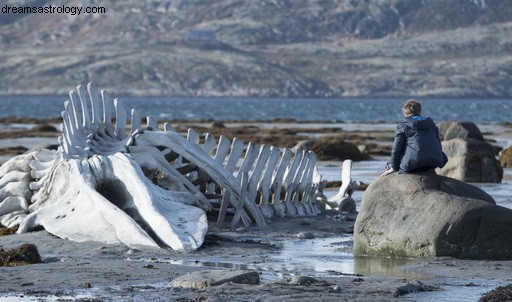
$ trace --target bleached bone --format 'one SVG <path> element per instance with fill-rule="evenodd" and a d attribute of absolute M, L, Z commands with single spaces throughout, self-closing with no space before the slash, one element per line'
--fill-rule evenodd
<path fill-rule="evenodd" d="M 274 211 L 272 207 L 269 202 L 271 191 L 271 186 L 272 178 L 275 168 L 280 157 L 280 150 L 276 147 L 271 147 L 269 159 L 266 167 L 265 173 L 258 184 L 257 190 L 261 195 L 259 203 L 260 210 L 261 210 L 264 217 L 268 219 L 274 216 Z"/>
<path fill-rule="evenodd" d="M 219 141 L 218 145 L 216 149 L 216 153 L 214 159 L 216 163 L 222 164 L 229 153 L 230 143 L 228 139 L 225 136 L 221 135 Z M 216 184 L 212 183 L 208 186 L 206 193 L 210 193 L 211 194 L 215 192 L 215 185 Z"/>
<path fill-rule="evenodd" d="M 303 175 L 306 171 L 305 170 L 310 160 L 310 154 L 313 152 L 303 151 L 302 159 L 299 167 L 295 174 L 293 179 L 289 187 L 291 198 L 291 203 L 295 208 L 298 216 L 302 216 L 306 215 L 306 213 L 303 204 L 299 201 L 300 195 L 299 186 L 303 177 Z"/>
<path fill-rule="evenodd" d="M 284 204 L 286 208 L 286 215 L 292 217 L 297 216 L 297 211 L 296 206 L 292 204 L 291 200 L 293 196 L 293 191 L 295 187 L 294 179 L 300 164 L 306 151 L 302 150 L 298 150 L 300 151 L 295 155 L 291 165 L 287 169 L 285 173 L 285 177 L 283 183 L 283 187 L 285 190 L 285 197 Z"/>
<path fill-rule="evenodd" d="M 226 172 L 222 165 L 216 163 L 198 144 L 189 144 L 187 140 L 178 134 L 173 132 L 163 132 L 147 131 L 138 135 L 136 141 L 140 144 L 150 146 L 157 146 L 170 149 L 179 154 L 204 171 L 208 172 L 210 177 L 220 186 L 230 189 L 236 197 L 240 196 L 240 182 L 236 180 L 232 174 Z M 255 222 L 259 225 L 267 225 L 261 213 L 255 204 L 246 198 L 246 200 L 243 204 L 251 214 Z M 243 210 L 242 215 L 246 212 Z"/>
<path fill-rule="evenodd" d="M 342 183 L 337 194 L 324 201 L 330 208 L 335 209 L 341 212 L 345 211 L 351 213 L 356 213 L 356 206 L 355 202 L 351 196 L 353 192 L 357 187 L 357 181 L 352 181 L 351 176 L 352 160 L 345 160 L 342 164 L 342 173 L 341 175 Z"/>
<path fill-rule="evenodd" d="M 276 172 L 272 181 L 271 190 L 273 197 L 272 206 L 276 214 L 281 217 L 285 217 L 286 213 L 286 207 L 282 201 L 281 203 L 281 192 L 283 183 L 283 179 L 287 168 L 290 163 L 290 160 L 292 156 L 292 152 L 288 149 L 285 149 L 281 157 L 280 162 L 278 166 L 277 172 Z"/>
<path fill-rule="evenodd" d="M 323 196 L 324 183 L 317 172 L 315 153 L 302 151 L 294 155 L 290 150 L 260 145 L 250 142 L 246 145 L 236 137 L 231 142 L 222 135 L 217 143 L 213 135 L 206 133 L 202 144 L 200 134 L 189 128 L 186 138 L 181 135 L 167 122 L 160 131 L 157 121 L 149 116 L 144 127 L 141 117 L 134 108 L 128 117 L 121 101 L 111 98 L 106 91 L 100 91 L 90 83 L 70 92 L 69 99 L 64 104 L 58 150 L 43 150 L 14 157 L 0 167 L 0 222 L 8 227 L 19 225 L 18 232 L 26 232 L 41 226 L 55 235 L 77 241 L 93 240 L 134 246 L 143 245 L 169 247 L 179 250 L 195 250 L 202 244 L 208 228 L 206 212 L 218 210 L 217 224 L 222 230 L 227 217 L 232 217 L 228 227 L 235 230 L 241 222 L 246 226 L 253 223 L 264 227 L 273 216 L 315 215 L 319 211 L 317 200 Z M 333 200 L 328 200 L 329 205 L 338 204 Z M 351 171 L 344 168 L 344 177 Z M 345 188 L 338 194 L 345 195 Z"/>
<path fill-rule="evenodd" d="M 312 152 L 307 152 L 307 160 L 305 168 L 298 185 L 296 196 L 298 196 L 301 198 L 300 202 L 304 210 L 307 215 L 314 215 L 318 214 L 315 207 L 311 203 L 312 200 L 310 191 L 314 184 L 312 182 L 313 175 L 316 162 L 316 154 Z"/>

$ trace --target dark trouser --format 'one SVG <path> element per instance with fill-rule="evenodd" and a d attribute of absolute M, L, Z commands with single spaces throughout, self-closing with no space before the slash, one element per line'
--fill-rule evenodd
<path fill-rule="evenodd" d="M 425 166 L 427 167 L 422 167 L 414 169 L 410 171 L 409 172 L 409 173 L 420 172 L 426 172 L 431 170 L 435 170 L 436 167 L 432 166 Z"/>

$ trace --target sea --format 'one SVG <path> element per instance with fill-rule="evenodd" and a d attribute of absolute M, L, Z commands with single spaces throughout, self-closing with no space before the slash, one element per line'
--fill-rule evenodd
<path fill-rule="evenodd" d="M 406 99 L 398 98 L 324 98 L 320 99 L 304 98 L 184 98 L 162 97 L 120 97 L 119 99 L 127 110 L 136 108 L 141 116 L 146 116 L 150 115 L 160 120 L 188 120 L 192 121 L 213 120 L 258 121 L 270 121 L 278 119 L 292 119 L 296 121 L 303 121 L 359 123 L 396 123 L 402 118 L 401 106 Z M 512 122 L 512 99 L 456 99 L 427 98 L 418 100 L 422 102 L 424 115 L 431 116 L 435 121 L 450 120 L 472 121 L 477 124 L 499 124 Z M 23 117 L 48 118 L 59 117 L 64 108 L 64 102 L 68 100 L 68 96 L 0 96 L 0 118 L 8 116 Z"/>

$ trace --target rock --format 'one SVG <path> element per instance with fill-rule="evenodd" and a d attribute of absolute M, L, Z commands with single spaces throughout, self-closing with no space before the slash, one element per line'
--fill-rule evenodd
<path fill-rule="evenodd" d="M 7 228 L 0 224 L 0 236 L 5 236 L 15 234 L 17 230 L 17 227 L 13 227 Z"/>
<path fill-rule="evenodd" d="M 364 194 L 359 214 L 356 220 L 354 232 L 354 245 L 355 255 L 378 255 L 404 257 L 449 256 L 458 258 L 495 260 L 502 259 L 512 259 L 512 210 L 496 205 L 492 197 L 477 187 L 448 177 L 425 173 L 417 174 L 395 174 L 376 179 L 368 188 Z"/>
<path fill-rule="evenodd" d="M 397 288 L 394 294 L 394 297 L 398 297 L 404 295 L 412 293 L 428 291 L 437 290 L 439 289 L 432 286 L 427 286 L 421 282 L 420 281 L 416 281 L 416 283 L 409 283 L 403 286 Z"/>
<path fill-rule="evenodd" d="M 54 126 L 46 124 L 41 124 L 39 125 L 33 126 L 31 129 L 31 131 L 36 132 L 58 132 L 56 128 Z"/>
<path fill-rule="evenodd" d="M 32 244 L 22 244 L 19 248 L 5 251 L 2 249 L 0 249 L 0 266 L 17 266 L 30 264 L 37 263 L 41 263 L 42 261 L 36 246 Z"/>
<path fill-rule="evenodd" d="M 309 232 L 301 232 L 297 234 L 297 238 L 300 239 L 314 239 L 315 237 L 315 235 L 313 233 Z"/>
<path fill-rule="evenodd" d="M 284 282 L 284 283 L 292 285 L 309 285 L 317 283 L 322 283 L 324 282 L 311 277 L 300 275 L 299 276 L 295 276 L 289 279 L 285 279 Z"/>
<path fill-rule="evenodd" d="M 449 140 L 457 138 L 465 139 L 472 138 L 481 141 L 485 140 L 478 127 L 472 122 L 447 121 L 443 121 L 438 124 L 439 133 L 441 140 Z"/>
<path fill-rule="evenodd" d="M 347 159 L 350 159 L 354 161 L 358 161 L 368 159 L 368 155 L 362 154 L 357 145 L 345 141 L 341 138 L 337 137 L 326 137 L 317 140 L 312 144 L 311 150 L 317 154 L 319 160 L 339 160 L 343 161 Z"/>
<path fill-rule="evenodd" d="M 509 285 L 498 287 L 487 293 L 483 295 L 479 301 L 484 302 L 489 302 L 508 301 L 512 301 L 512 284 L 507 284 Z"/>
<path fill-rule="evenodd" d="M 499 153 L 500 159 L 500 163 L 503 168 L 511 168 L 512 166 L 512 146 L 509 146 L 509 147 L 503 150 Z"/>
<path fill-rule="evenodd" d="M 439 174 L 468 182 L 483 182 L 500 183 L 503 177 L 503 169 L 494 155 L 494 147 L 486 142 L 480 141 L 473 139 L 454 139 L 442 142 L 442 148 L 449 159 L 447 163 L 442 169 L 438 169 Z"/>
<path fill-rule="evenodd" d="M 232 283 L 243 284 L 258 285 L 260 282 L 258 273 L 254 271 L 242 270 L 231 271 L 225 270 L 212 270 L 210 271 L 197 271 L 176 278 L 170 282 L 167 286 L 173 288 L 177 287 L 186 288 L 192 288 L 197 289 L 220 285 L 228 282 Z"/>

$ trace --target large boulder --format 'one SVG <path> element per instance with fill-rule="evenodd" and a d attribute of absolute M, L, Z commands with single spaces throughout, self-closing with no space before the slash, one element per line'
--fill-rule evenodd
<path fill-rule="evenodd" d="M 493 198 L 482 190 L 472 185 L 450 178 L 430 173 L 419 174 L 394 174 L 376 179 L 367 189 L 363 197 L 361 208 L 355 224 L 354 235 L 355 255 L 377 255 L 403 257 L 449 256 L 458 258 L 503 260 L 512 258 L 512 210 L 495 204 Z"/>
<path fill-rule="evenodd" d="M 495 156 L 495 150 L 493 146 L 485 142 L 472 139 L 454 139 L 442 142 L 442 148 L 449 160 L 443 168 L 437 170 L 439 174 L 468 182 L 481 182 L 500 183 L 503 177 L 503 169 Z"/>
<path fill-rule="evenodd" d="M 438 124 L 438 128 L 441 140 L 449 140 L 457 138 L 466 139 L 474 139 L 482 141 L 484 140 L 483 136 L 477 125 L 472 122 L 466 122 L 452 121 L 446 120 L 448 121 L 443 121 Z"/>

